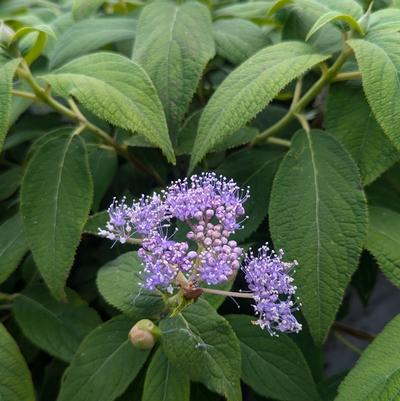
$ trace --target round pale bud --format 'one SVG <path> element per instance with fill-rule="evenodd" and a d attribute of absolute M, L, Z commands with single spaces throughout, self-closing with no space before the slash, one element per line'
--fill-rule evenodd
<path fill-rule="evenodd" d="M 5 45 L 7 48 L 11 43 L 11 41 L 15 33 L 11 28 L 2 21 L 0 21 L 0 45 Z"/>
<path fill-rule="evenodd" d="M 151 321 L 147 319 L 142 319 L 135 324 L 130 331 L 128 336 L 132 344 L 136 347 L 143 350 L 147 350 L 152 349 L 160 336 L 161 332 L 159 328 Z"/>

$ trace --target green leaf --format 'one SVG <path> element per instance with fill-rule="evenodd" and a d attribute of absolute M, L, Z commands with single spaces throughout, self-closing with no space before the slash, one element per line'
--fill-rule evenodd
<path fill-rule="evenodd" d="M 195 381 L 199 381 L 206 385 L 209 389 L 223 395 L 230 401 L 241 401 L 240 380 L 240 352 L 239 343 L 233 331 L 227 321 L 216 313 L 214 309 L 205 301 L 200 300 L 191 305 L 176 317 L 164 319 L 159 323 L 162 331 L 162 346 L 166 355 L 178 368 L 186 372 Z"/>
<path fill-rule="evenodd" d="M 277 337 L 273 337 L 259 327 L 254 325 L 250 316 L 240 315 L 231 315 L 226 317 L 239 339 L 240 343 L 242 359 L 242 380 L 262 396 L 287 401 L 305 401 L 320 400 L 310 370 L 302 353 L 293 340 L 284 334 Z"/>
<path fill-rule="evenodd" d="M 83 305 L 75 305 L 71 303 L 58 302 L 53 298 L 43 285 L 34 285 L 23 291 L 16 299 L 13 306 L 13 310 L 18 324 L 27 338 L 38 347 L 52 355 L 65 361 L 70 361 L 84 338 L 88 334 L 102 322 L 95 310 Z"/>
<path fill-rule="evenodd" d="M 134 322 L 126 317 L 118 316 L 103 324 L 90 333 L 81 344 L 65 374 L 57 401 L 112 401 L 123 393 L 138 373 L 147 359 L 149 352 L 135 349 L 128 338 L 128 334 Z"/>
<path fill-rule="evenodd" d="M 378 207 L 370 207 L 369 212 L 369 227 L 366 247 L 378 261 L 380 267 L 388 278 L 396 285 L 400 288 L 400 213 L 398 213 L 389 209 Z"/>
<path fill-rule="evenodd" d="M 14 166 L 16 167 L 12 167 L 1 174 L 0 175 L 0 200 L 6 199 L 13 195 L 20 185 L 22 179 L 23 173 L 23 168 L 19 166 Z"/>
<path fill-rule="evenodd" d="M 319 30 L 327 24 L 336 21 L 341 21 L 345 22 L 348 26 L 358 33 L 363 36 L 364 34 L 364 30 L 357 21 L 357 20 L 350 15 L 334 11 L 330 11 L 322 15 L 318 19 L 308 33 L 306 37 L 306 42 Z"/>
<path fill-rule="evenodd" d="M 175 158 L 170 140 L 162 106 L 151 81 L 144 70 L 138 65 L 124 57 L 113 53 L 97 53 L 82 57 L 70 62 L 54 73 L 42 77 L 62 96 L 74 96 L 86 108 L 100 118 L 104 119 L 115 125 L 130 131 L 136 131 L 146 136 L 148 140 L 162 149 L 169 161 L 174 162 Z"/>
<path fill-rule="evenodd" d="M 52 294 L 57 298 L 65 297 L 64 286 L 74 259 L 75 251 L 80 241 L 81 233 L 88 216 L 92 201 L 93 187 L 92 180 L 90 176 L 87 153 L 84 141 L 72 133 L 50 134 L 50 137 L 37 151 L 28 164 L 21 188 L 21 211 L 23 218 L 27 240 L 38 268 Z"/>
<path fill-rule="evenodd" d="M 397 316 L 390 322 L 367 349 L 363 353 L 356 365 L 350 372 L 339 387 L 339 394 L 335 401 L 383 401 L 398 400 L 399 396 L 400 374 L 400 316 Z"/>
<path fill-rule="evenodd" d="M 245 204 L 246 213 L 249 217 L 243 224 L 244 228 L 238 231 L 235 235 L 235 239 L 241 241 L 245 239 L 258 228 L 267 214 L 270 194 L 273 180 L 278 166 L 283 156 L 282 152 L 265 149 L 246 149 L 232 154 L 219 166 L 218 172 L 225 176 L 232 178 L 243 188 L 250 187 L 250 197 Z"/>
<path fill-rule="evenodd" d="M 309 133 L 301 131 L 293 138 L 291 148 L 280 165 L 272 189 L 269 213 L 271 234 L 276 249 L 283 248 L 289 260 L 298 260 L 299 265 L 296 270 L 295 279 L 303 312 L 309 324 L 314 341 L 318 344 L 323 343 L 334 318 L 352 274 L 356 270 L 367 228 L 366 198 L 363 192 L 357 167 L 348 154 L 333 137 L 325 132 L 316 130 Z"/>
<path fill-rule="evenodd" d="M 34 390 L 30 373 L 27 365 L 15 341 L 7 331 L 4 326 L 0 323 L 0 395 L 0 399 L 6 401 L 34 401 L 35 399 Z"/>
<path fill-rule="evenodd" d="M 0 151 L 1 151 L 6 134 L 8 130 L 11 106 L 12 92 L 12 84 L 14 75 L 18 66 L 20 62 L 20 59 L 16 59 L 8 62 L 0 66 Z"/>
<path fill-rule="evenodd" d="M 106 301 L 116 308 L 127 314 L 143 317 L 159 314 L 165 307 L 164 302 L 159 292 L 146 290 L 143 286 L 144 283 L 143 276 L 140 272 L 143 268 L 140 260 L 135 252 L 129 252 L 122 255 L 108 263 L 99 270 L 97 278 L 97 284 L 99 291 Z"/>
<path fill-rule="evenodd" d="M 179 5 L 167 2 L 155 2 L 145 7 L 141 13 L 138 24 L 133 57 L 147 72 L 157 88 L 158 94 L 163 104 L 168 124 L 173 137 L 177 136 L 176 131 L 186 112 L 199 81 L 208 61 L 213 57 L 215 52 L 210 13 L 205 5 L 195 2 L 189 2 Z"/>
<path fill-rule="evenodd" d="M 364 96 L 361 86 L 353 83 L 338 84 L 330 86 L 328 101 L 326 112 L 326 129 L 336 137 L 345 146 L 359 166 L 364 185 L 368 185 L 378 177 L 399 159 L 400 155 L 391 143 L 386 137 L 382 129 L 376 121 L 368 104 Z M 351 108 L 347 106 L 351 103 Z"/>
<path fill-rule="evenodd" d="M 89 147 L 89 163 L 94 186 L 93 203 L 92 209 L 96 211 L 98 210 L 101 201 L 112 181 L 116 172 L 118 162 L 117 155 L 114 148 L 104 148 L 93 145 Z"/>
<path fill-rule="evenodd" d="M 0 267 L 0 283 L 4 282 L 14 271 L 17 268 L 23 257 L 29 248 L 26 241 L 21 217 L 19 213 L 18 213 L 6 221 L 0 226 L 0 258 L 1 262 Z"/>
<path fill-rule="evenodd" d="M 399 30 L 400 26 L 400 9 L 388 8 L 390 9 L 383 9 L 378 11 L 371 14 L 368 27 L 368 32 L 376 31 L 391 30 L 395 32 Z"/>
<path fill-rule="evenodd" d="M 72 7 L 72 13 L 75 20 L 78 20 L 87 18 L 96 12 L 101 5 L 106 1 L 104 0 L 73 0 Z"/>
<path fill-rule="evenodd" d="M 214 13 L 216 17 L 233 17 L 251 19 L 259 19 L 266 18 L 274 2 L 272 1 L 253 1 L 245 3 L 234 4 L 226 6 L 216 10 Z"/>
<path fill-rule="evenodd" d="M 366 35 L 365 39 L 353 39 L 347 42 L 353 48 L 362 76 L 363 87 L 370 106 L 377 120 L 392 143 L 400 150 L 400 139 L 397 128 L 400 124 L 400 82 L 399 78 L 400 64 L 400 49 L 398 45 L 400 38 L 400 32 L 384 31 Z M 382 77 L 382 79 L 377 79 L 377 77 Z"/>
<path fill-rule="evenodd" d="M 161 348 L 159 348 L 151 360 L 146 375 L 143 394 L 142 401 L 190 401 L 190 382 L 184 371 L 177 369 L 166 357 Z"/>
<path fill-rule="evenodd" d="M 236 18 L 228 19 L 217 20 L 213 25 L 214 36 L 216 44 L 217 53 L 234 64 L 239 64 L 248 58 L 262 48 L 266 46 L 270 43 L 267 33 L 255 24 L 247 20 Z"/>
<path fill-rule="evenodd" d="M 109 216 L 107 211 L 103 211 L 90 215 L 84 227 L 83 231 L 85 234 L 98 235 L 98 230 L 99 228 L 103 228 L 105 227 L 108 220 L 109 220 Z"/>
<path fill-rule="evenodd" d="M 208 151 L 228 137 L 234 132 L 243 126 L 265 107 L 287 84 L 298 76 L 304 73 L 314 65 L 326 59 L 328 56 L 316 53 L 310 46 L 299 42 L 285 42 L 261 50 L 242 64 L 225 79 L 211 98 L 202 114 L 190 164 L 190 171 L 203 158 Z"/>
<path fill-rule="evenodd" d="M 107 44 L 124 40 L 133 39 L 135 35 L 136 25 L 136 20 L 131 18 L 109 17 L 111 18 L 95 18 L 81 21 L 71 26 L 62 33 L 58 38 L 49 56 L 50 60 L 50 70 L 68 61 L 98 49 Z"/>

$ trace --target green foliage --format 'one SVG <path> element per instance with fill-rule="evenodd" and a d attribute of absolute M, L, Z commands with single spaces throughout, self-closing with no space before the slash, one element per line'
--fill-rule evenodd
<path fill-rule="evenodd" d="M 156 352 L 151 361 L 148 369 L 146 375 L 142 400 L 145 401 L 190 401 L 190 382 L 186 374 L 175 367 L 166 357 L 161 348 Z"/>
<path fill-rule="evenodd" d="M 388 324 L 377 338 L 365 351 L 355 367 L 347 376 L 339 388 L 339 394 L 335 401 L 346 401 L 351 399 L 353 401 L 386 401 L 398 399 L 399 389 L 399 343 L 400 319 L 398 315 Z"/>
<path fill-rule="evenodd" d="M 81 138 L 76 136 L 74 132 L 52 134 L 38 147 L 27 167 L 21 190 L 21 211 L 25 228 L 26 238 L 40 272 L 51 292 L 57 298 L 65 297 L 64 286 L 73 262 L 76 249 L 79 243 L 82 230 L 87 218 L 92 201 L 93 186 L 90 174 L 87 153 L 85 144 Z"/>
<path fill-rule="evenodd" d="M 295 275 L 303 310 L 315 342 L 319 344 L 323 343 L 343 297 L 347 285 L 356 268 L 364 241 L 367 227 L 366 202 L 356 165 L 347 153 L 333 137 L 323 131 L 312 131 L 308 133 L 300 131 L 292 141 L 292 146 L 279 167 L 272 189 L 270 208 L 270 227 L 275 247 L 285 249 L 288 260 L 298 259 L 299 265 Z"/>
<path fill-rule="evenodd" d="M 239 382 L 240 368 L 240 353 L 239 342 L 227 321 L 216 313 L 212 307 L 205 301 L 199 301 L 175 317 L 169 318 L 161 321 L 160 327 L 162 331 L 162 347 L 168 358 L 179 368 L 188 373 L 191 379 L 202 382 L 211 390 L 224 395 L 230 401 L 241 401 Z"/>
<path fill-rule="evenodd" d="M 277 399 L 298 401 L 305 400 L 305 401 L 318 400 L 316 388 L 312 378 L 311 373 L 301 352 L 294 342 L 288 337 L 284 335 L 277 338 L 271 337 L 269 334 L 259 335 L 258 328 L 251 324 L 251 317 L 242 315 L 230 315 L 228 319 L 240 341 L 242 361 L 242 379 L 258 393 L 266 397 L 272 397 Z"/>
<path fill-rule="evenodd" d="M 139 19 L 133 55 L 133 59 L 145 69 L 156 86 L 159 96 L 162 102 L 169 127 L 173 138 L 176 134 L 176 130 L 186 112 L 195 90 L 208 61 L 214 56 L 215 48 L 212 33 L 211 20 L 208 8 L 196 2 L 189 2 L 178 6 L 168 2 L 157 2 L 144 7 Z"/>
<path fill-rule="evenodd" d="M 34 391 L 30 373 L 27 365 L 20 352 L 17 345 L 14 340 L 5 328 L 3 324 L 0 324 L 0 357 L 1 361 L 0 368 L 0 398 L 7 401 L 34 401 L 35 399 Z"/>
<path fill-rule="evenodd" d="M 136 349 L 132 345 L 126 336 L 133 324 L 133 320 L 123 316 L 119 316 L 98 327 L 89 334 L 79 347 L 66 372 L 62 383 L 58 401 L 111 401 L 123 393 L 138 373 L 148 357 L 148 352 Z"/>
<path fill-rule="evenodd" d="M 40 285 L 30 286 L 18 296 L 14 303 L 14 309 L 15 317 L 25 336 L 36 345 L 50 354 L 56 357 L 69 362 L 74 355 L 78 347 L 86 335 L 96 327 L 101 321 L 96 311 L 84 305 L 75 303 L 72 295 L 68 297 L 68 303 L 56 301 L 48 292 L 44 286 Z"/>
<path fill-rule="evenodd" d="M 220 86 L 208 103 L 200 119 L 198 132 L 194 146 L 191 160 L 190 169 L 194 168 L 197 163 L 202 160 L 206 153 L 216 145 L 220 143 L 235 131 L 243 126 L 259 112 L 291 81 L 308 70 L 314 65 L 325 60 L 327 56 L 318 54 L 310 47 L 305 44 L 292 42 L 287 42 L 268 47 L 261 50 L 236 69 Z"/>
<path fill-rule="evenodd" d="M 364 328 L 351 321 L 365 322 L 367 314 L 375 314 L 383 274 L 395 285 L 387 288 L 394 292 L 400 287 L 400 85 L 400 0 L 226 0 L 222 1 L 64 0 L 1 0 L 0 5 L 0 279 L 0 401 L 308 401 L 386 401 L 399 399 L 398 317 L 379 334 L 374 318 Z M 175 210 L 145 203 L 148 195 L 163 196 L 171 180 L 177 185 L 193 172 L 222 174 L 227 184 L 213 200 L 202 206 L 207 222 L 195 217 L 182 222 Z M 194 196 L 183 201 L 186 210 L 209 201 L 208 189 L 198 189 Z M 354 368 L 342 347 L 328 351 L 336 339 L 361 356 Z M 394 315 L 388 297 L 380 297 L 380 320 Z M 300 332 L 280 333 L 295 318 L 303 326 Z M 284 250 L 283 263 L 266 258 L 266 245 L 270 252 Z M 234 194 L 224 193 L 230 179 L 239 185 Z M 240 230 L 227 230 L 233 212 Z M 149 279 L 168 282 L 149 291 Z M 356 349 L 353 337 L 365 341 L 365 351 Z M 245 210 L 227 208 L 233 197 Z M 222 262 L 229 253 L 234 260 L 232 270 Z M 330 372 L 341 361 L 344 370 L 330 377 Z M 354 304 L 361 302 L 365 309 L 356 308 L 359 316 L 353 316 Z M 143 233 L 135 218 L 154 234 Z M 210 268 L 210 280 L 204 280 L 204 268 Z M 258 269 L 252 283 L 248 280 L 252 269 Z M 269 285 L 259 299 L 255 291 Z M 213 274 L 212 257 L 219 263 Z M 135 209 L 139 200 L 141 215 Z"/>

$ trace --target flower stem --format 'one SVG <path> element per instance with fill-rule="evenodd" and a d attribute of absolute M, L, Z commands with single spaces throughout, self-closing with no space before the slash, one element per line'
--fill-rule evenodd
<path fill-rule="evenodd" d="M 362 350 L 355 346 L 342 335 L 337 331 L 335 331 L 335 335 L 336 337 L 341 343 L 354 352 L 360 355 L 362 354 Z"/>
<path fill-rule="evenodd" d="M 225 296 L 239 298 L 253 299 L 253 294 L 251 293 L 245 293 L 228 291 L 215 289 L 207 288 L 201 288 L 201 290 L 205 293 L 207 293 L 215 295 Z"/>
<path fill-rule="evenodd" d="M 258 135 L 256 137 L 250 144 L 250 146 L 254 146 L 256 144 L 262 143 L 288 125 L 316 96 L 325 86 L 327 84 L 331 82 L 352 53 L 352 48 L 346 47 L 340 54 L 333 64 L 314 84 L 289 110 L 287 114 L 276 123 Z"/>
<path fill-rule="evenodd" d="M 333 327 L 336 331 L 340 331 L 347 334 L 359 339 L 369 341 L 373 341 L 376 337 L 375 335 L 368 332 L 357 329 L 354 328 L 339 322 L 334 322 Z"/>
<path fill-rule="evenodd" d="M 345 72 L 337 74 L 332 80 L 332 82 L 337 82 L 350 80 L 355 79 L 360 79 L 361 77 L 361 72 L 359 71 L 354 71 L 350 72 Z"/>
<path fill-rule="evenodd" d="M 286 147 L 290 147 L 291 146 L 291 142 L 288 140 L 280 138 L 274 137 L 269 137 L 267 140 L 268 143 L 282 146 Z"/>

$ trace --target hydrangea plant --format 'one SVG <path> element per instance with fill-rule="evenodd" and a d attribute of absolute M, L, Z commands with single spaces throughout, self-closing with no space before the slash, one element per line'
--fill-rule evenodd
<path fill-rule="evenodd" d="M 399 401 L 400 321 L 396 300 L 400 283 L 400 80 L 400 0 L 0 0 L 0 372 L 0 401 Z"/>

